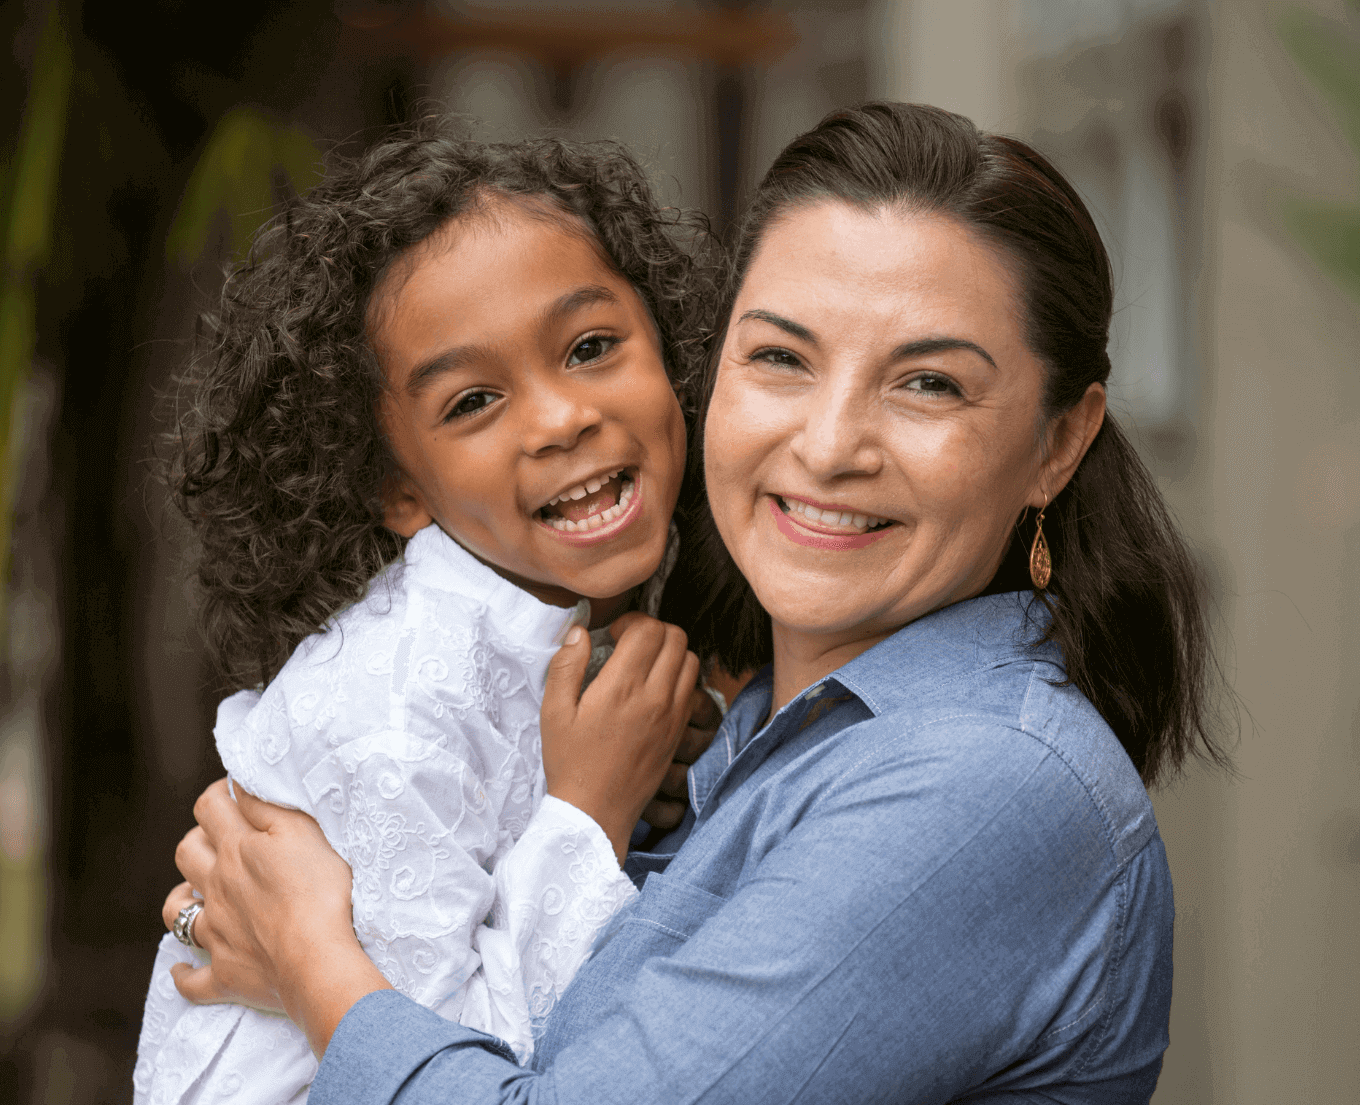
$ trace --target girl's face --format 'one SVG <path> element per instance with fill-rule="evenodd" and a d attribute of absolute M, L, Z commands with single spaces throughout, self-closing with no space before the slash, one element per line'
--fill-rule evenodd
<path fill-rule="evenodd" d="M 1040 507 L 1063 486 L 1090 437 L 1066 435 L 1062 417 L 1046 427 L 1041 413 L 1046 371 L 1025 344 L 1023 315 L 1010 274 L 997 255 L 970 232 L 948 218 L 856 209 L 830 201 L 794 210 L 767 231 L 736 300 L 704 429 L 707 492 L 720 534 L 780 633 L 816 634 L 827 647 L 880 639 L 925 613 L 981 592 L 996 572 L 1023 507 Z M 1082 419 L 1103 410 L 1103 392 L 1080 406 Z"/>
<path fill-rule="evenodd" d="M 392 267 L 374 295 L 368 326 L 389 386 L 380 415 L 401 472 L 386 493 L 386 524 L 407 537 L 433 521 L 469 551 L 533 595 L 556 605 L 621 596 L 653 573 L 662 559 L 683 470 L 685 450 L 683 416 L 664 367 L 655 327 L 634 288 L 605 262 L 584 228 L 576 229 L 545 207 L 541 216 L 509 201 L 492 201 L 489 208 L 451 223 Z"/>

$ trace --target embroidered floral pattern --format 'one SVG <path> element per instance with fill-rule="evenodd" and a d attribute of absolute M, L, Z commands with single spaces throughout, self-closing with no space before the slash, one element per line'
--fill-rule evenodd
<path fill-rule="evenodd" d="M 329 631 L 306 641 L 262 695 L 243 691 L 221 704 L 216 735 L 220 754 L 235 783 L 264 799 L 310 812 L 353 871 L 354 927 L 366 952 L 393 986 L 446 1016 L 504 1039 L 526 1059 L 549 1011 L 587 956 L 599 927 L 637 891 L 620 871 L 603 831 L 575 808 L 544 796 L 538 724 L 544 674 L 566 612 L 546 607 L 499 579 L 432 527 L 411 539 L 405 560 L 378 576 L 367 599 L 339 616 Z M 316 1067 L 302 1034 L 286 1019 L 234 1006 L 191 1007 L 175 992 L 168 968 L 188 952 L 168 937 L 152 973 L 134 1083 L 136 1103 L 257 1103 L 303 1100 Z M 510 623 L 519 630 L 512 641 L 500 627 Z"/>

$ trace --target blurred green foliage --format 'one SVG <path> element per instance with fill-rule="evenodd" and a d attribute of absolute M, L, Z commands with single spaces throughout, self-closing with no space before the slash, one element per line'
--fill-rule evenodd
<path fill-rule="evenodd" d="M 1278 28 L 1282 43 L 1300 69 L 1310 78 L 1331 104 L 1350 143 L 1360 155 L 1360 36 L 1345 26 L 1295 7 L 1282 16 Z M 1296 197 L 1283 202 L 1281 216 L 1286 227 L 1317 262 L 1321 268 L 1356 297 L 1360 299 L 1360 204 Z M 1350 8 L 1360 14 L 1360 0 L 1348 0 Z"/>
<path fill-rule="evenodd" d="M 72 53 L 61 5 L 53 0 L 36 49 L 29 92 L 17 141 L 0 178 L 0 193 L 4 198 L 0 266 L 0 464 L 0 643 L 0 660 L 8 658 L 7 596 L 17 454 L 23 443 L 22 427 L 16 424 L 17 402 L 28 377 L 36 343 L 34 281 L 50 255 L 53 215 L 73 77 Z M 20 841 L 0 840 L 0 994 L 0 1023 L 13 1019 L 31 1002 L 41 984 L 43 928 L 46 888 L 40 854 L 30 833 Z M 10 818 L 18 818 L 31 800 L 27 794 L 0 793 Z"/>
<path fill-rule="evenodd" d="M 4 625 L 4 599 L 8 568 L 13 495 L 14 410 L 16 397 L 27 377 L 35 346 L 34 277 L 47 261 L 52 234 L 52 218 L 65 133 L 73 69 L 70 44 L 60 3 L 53 2 L 37 46 L 30 88 L 17 145 L 4 169 L 3 253 L 0 292 L 0 465 L 0 626 Z"/>
<path fill-rule="evenodd" d="M 282 169 L 296 193 L 303 193 L 321 179 L 321 154 L 314 142 L 298 128 L 280 125 L 252 107 L 235 107 L 225 114 L 214 129 L 193 171 L 166 242 L 167 258 L 189 264 L 201 259 L 221 212 L 230 219 L 232 251 L 244 255 L 256 230 L 271 215 L 274 204 L 274 169 Z"/>

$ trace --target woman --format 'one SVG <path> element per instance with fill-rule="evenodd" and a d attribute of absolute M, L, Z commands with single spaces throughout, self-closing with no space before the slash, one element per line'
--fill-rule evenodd
<path fill-rule="evenodd" d="M 352 938 L 348 873 L 306 820 L 244 798 L 238 810 L 220 784 L 201 799 L 178 863 L 208 899 L 197 930 L 214 964 L 179 981 L 195 1000 L 246 1000 L 287 1009 L 323 1056 L 313 1101 L 733 1101 L 1147 1101 L 1160 1070 L 1170 1000 L 1172 899 L 1164 852 L 1144 787 L 1197 749 L 1216 757 L 1203 714 L 1207 648 L 1193 567 L 1138 459 L 1104 410 L 1111 294 L 1108 258 L 1073 189 L 1034 151 L 930 107 L 874 103 L 835 114 L 784 150 L 761 185 L 741 230 L 725 316 L 707 376 L 700 457 L 709 495 L 714 576 L 694 640 L 736 670 L 773 661 L 735 701 L 711 749 L 690 770 L 691 813 L 655 852 L 628 858 L 643 894 L 613 922 L 556 1010 L 530 1070 L 516 1068 L 498 1041 L 435 1017 L 389 990 Z M 189 900 L 184 887 L 167 899 L 167 919 Z"/>

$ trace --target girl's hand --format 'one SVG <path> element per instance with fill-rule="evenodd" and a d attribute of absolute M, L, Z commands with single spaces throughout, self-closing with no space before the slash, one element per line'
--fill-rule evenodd
<path fill-rule="evenodd" d="M 197 970 L 181 963 L 172 968 L 180 994 L 197 1003 L 233 1002 L 286 1012 L 305 1032 L 319 1057 L 343 1015 L 362 995 L 389 986 L 361 949 L 351 925 L 351 870 L 330 846 L 314 820 L 305 814 L 269 805 L 238 789 L 234 802 L 223 779 L 209 787 L 194 805 L 199 825 L 185 836 L 176 851 L 176 865 L 188 881 L 171 892 L 162 910 L 168 929 L 179 910 L 193 901 L 192 887 L 202 891 L 204 906 L 193 925 L 192 937 L 211 954 L 212 963 Z"/>
<path fill-rule="evenodd" d="M 722 721 L 722 714 L 716 702 L 703 688 L 697 687 L 691 692 L 689 721 L 673 759 L 656 793 L 643 809 L 641 817 L 653 828 L 655 835 L 661 835 L 680 826 L 688 806 L 688 769 L 710 746 Z"/>
<path fill-rule="evenodd" d="M 687 650 L 684 631 L 640 614 L 627 614 L 610 627 L 618 645 L 600 673 L 582 695 L 580 689 L 591 651 L 588 634 L 577 627 L 551 662 L 546 683 L 541 722 L 543 758 L 548 793 L 579 808 L 595 820 L 607 834 L 622 865 L 631 834 L 643 810 L 665 778 L 686 729 L 699 670 L 698 658 Z"/>

